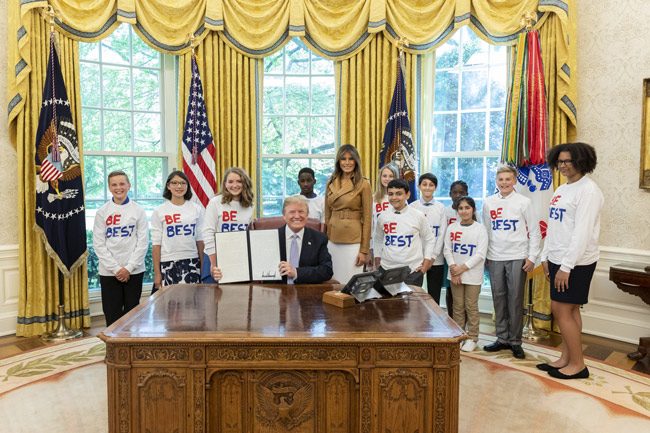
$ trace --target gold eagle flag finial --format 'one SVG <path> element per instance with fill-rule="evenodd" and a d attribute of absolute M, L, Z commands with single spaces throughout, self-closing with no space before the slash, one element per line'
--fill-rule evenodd
<path fill-rule="evenodd" d="M 537 21 L 537 15 L 534 11 L 530 11 L 525 13 L 524 13 L 520 22 L 521 25 L 525 30 L 527 32 L 533 29 L 534 26 Z"/>

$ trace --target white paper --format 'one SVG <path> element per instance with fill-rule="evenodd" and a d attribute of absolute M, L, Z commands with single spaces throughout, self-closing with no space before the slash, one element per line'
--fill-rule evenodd
<path fill-rule="evenodd" d="M 219 232 L 215 233 L 216 252 L 216 259 L 217 267 L 221 269 L 223 276 L 219 283 L 245 282 L 250 281 L 247 233 L 246 231 L 235 231 L 233 232 Z"/>
<path fill-rule="evenodd" d="M 255 281 L 277 281 L 282 279 L 279 271 L 280 255 L 279 233 L 278 230 L 251 230 L 249 234 L 252 269 L 251 279 Z"/>

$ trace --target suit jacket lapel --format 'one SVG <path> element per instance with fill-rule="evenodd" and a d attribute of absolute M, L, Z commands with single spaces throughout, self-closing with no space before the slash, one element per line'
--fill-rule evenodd
<path fill-rule="evenodd" d="M 332 195 L 331 196 L 331 200 L 334 201 L 336 200 L 343 195 L 348 193 L 354 190 L 354 186 L 351 182 L 349 183 L 346 182 L 346 186 L 342 186 L 341 183 L 340 178 L 336 180 L 335 179 L 333 187 L 337 188 L 337 189 L 333 191 Z"/>
<path fill-rule="evenodd" d="M 286 224 L 278 229 L 279 239 L 279 243 L 281 260 L 283 261 L 287 261 L 286 240 Z"/>

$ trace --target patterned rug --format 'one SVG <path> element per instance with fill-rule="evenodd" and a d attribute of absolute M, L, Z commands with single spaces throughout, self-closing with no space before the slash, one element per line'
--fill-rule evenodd
<path fill-rule="evenodd" d="M 592 377 L 584 380 L 559 381 L 536 369 L 534 364 L 555 359 L 558 352 L 533 345 L 524 345 L 527 356 L 526 360 L 515 360 L 508 352 L 488 353 L 479 350 L 461 357 L 460 433 L 548 432 L 595 433 L 638 431 L 650 431 L 650 380 L 648 376 L 625 371 L 596 362 L 588 361 Z M 98 338 L 87 338 L 28 352 L 0 361 L 0 432 L 5 433 L 31 433 L 37 431 L 56 433 L 84 432 L 107 433 L 106 367 L 103 363 L 104 345 Z M 480 347 L 490 342 L 490 337 L 480 340 Z"/>

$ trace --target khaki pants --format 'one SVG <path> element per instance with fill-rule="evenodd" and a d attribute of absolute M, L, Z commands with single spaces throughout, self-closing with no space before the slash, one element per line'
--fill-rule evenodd
<path fill-rule="evenodd" d="M 452 284 L 451 288 L 453 300 L 453 319 L 464 331 L 466 323 L 465 318 L 467 314 L 467 334 L 476 342 L 478 341 L 479 327 L 479 321 L 478 300 L 481 288 L 481 285 L 474 285 L 464 284 L 458 285 Z"/>

